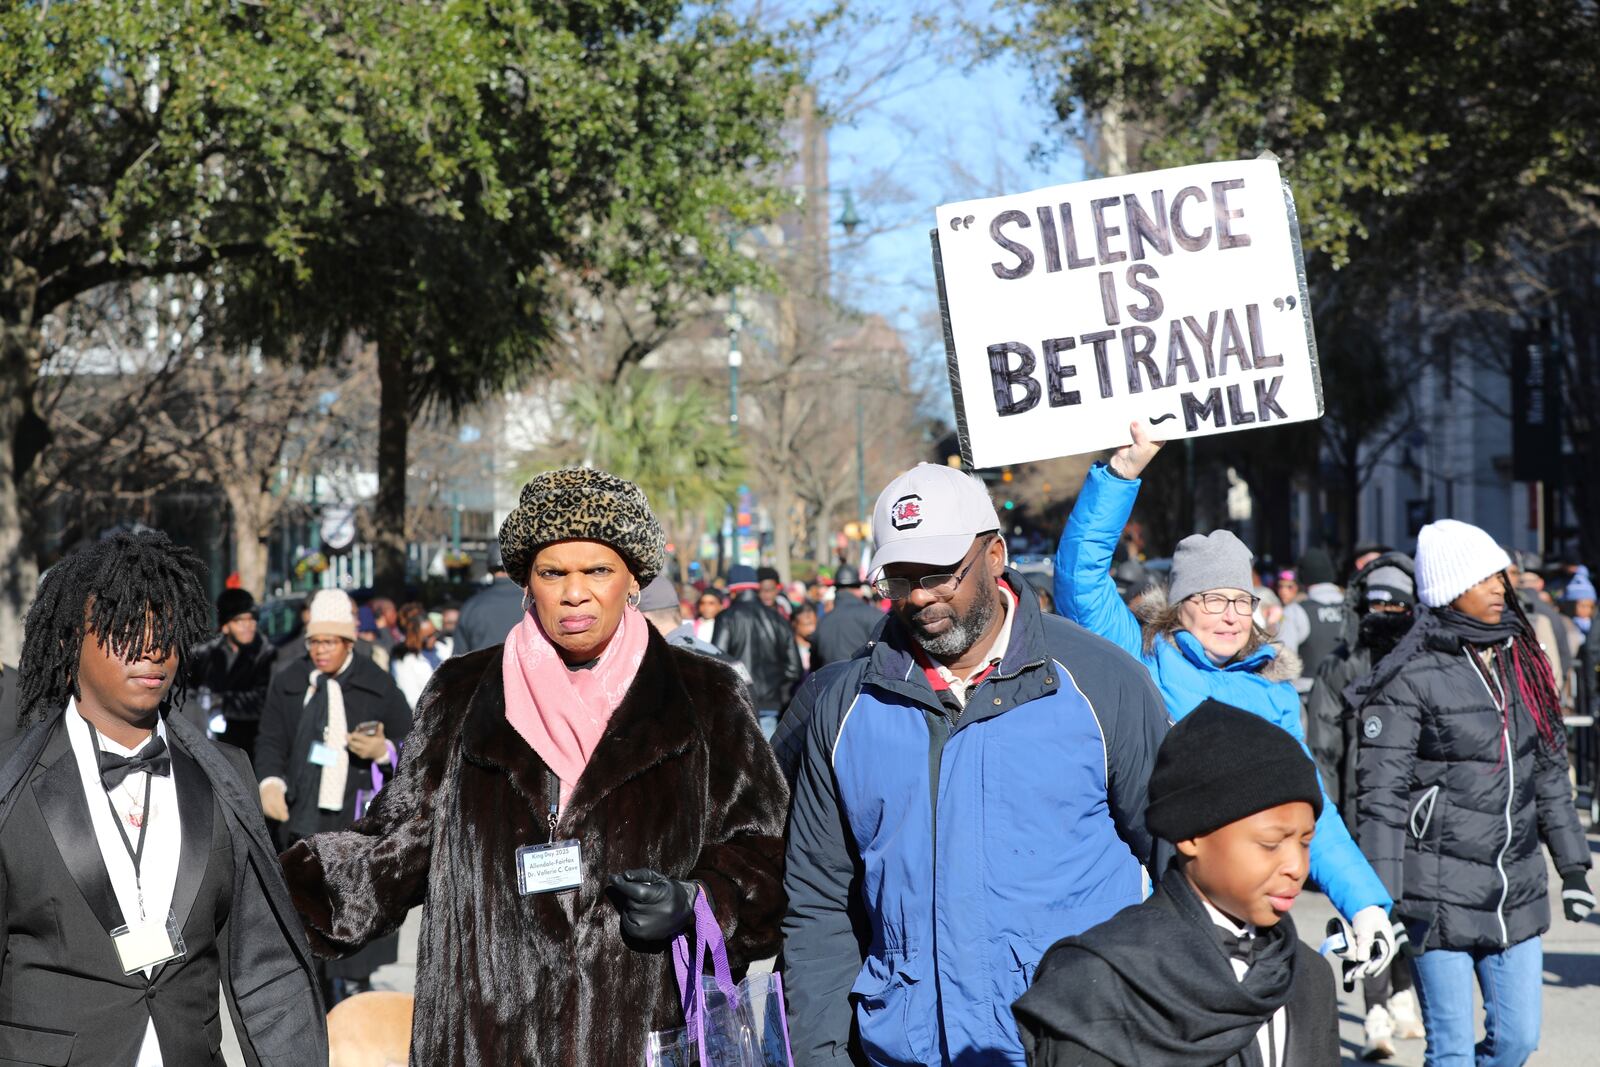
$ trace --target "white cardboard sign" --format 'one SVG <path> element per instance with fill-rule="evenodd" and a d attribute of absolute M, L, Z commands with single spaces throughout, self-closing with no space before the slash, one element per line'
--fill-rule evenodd
<path fill-rule="evenodd" d="M 964 460 L 980 469 L 1095 451 L 1129 443 L 1129 423 L 1144 418 L 1161 441 L 1319 418 L 1324 408 L 1294 201 L 1272 157 L 1112 177 L 939 207 L 933 241 L 951 385 Z"/>

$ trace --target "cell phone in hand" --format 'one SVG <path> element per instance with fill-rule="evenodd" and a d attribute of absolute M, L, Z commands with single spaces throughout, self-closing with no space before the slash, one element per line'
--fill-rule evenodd
<path fill-rule="evenodd" d="M 370 736 L 376 736 L 379 732 L 381 728 L 381 723 L 375 720 L 359 724 L 356 728 L 356 732 Z"/>

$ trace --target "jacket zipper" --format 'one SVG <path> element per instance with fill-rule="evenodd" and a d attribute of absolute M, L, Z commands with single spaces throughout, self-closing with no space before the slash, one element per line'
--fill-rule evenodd
<path fill-rule="evenodd" d="M 1502 883 L 1502 891 L 1497 907 L 1497 919 L 1501 930 L 1503 946 L 1509 946 L 1509 937 L 1504 914 L 1504 907 L 1509 891 L 1509 883 L 1503 864 L 1504 855 L 1510 844 L 1513 828 L 1511 809 L 1515 790 L 1514 754 L 1510 748 L 1508 698 L 1504 691 L 1497 697 L 1488 680 L 1489 670 L 1476 660 L 1476 653 L 1470 648 L 1464 648 L 1463 653 L 1472 663 L 1475 672 L 1502 716 L 1502 744 L 1508 775 L 1507 795 L 1504 811 L 1506 835 L 1496 859 L 1496 869 Z"/>

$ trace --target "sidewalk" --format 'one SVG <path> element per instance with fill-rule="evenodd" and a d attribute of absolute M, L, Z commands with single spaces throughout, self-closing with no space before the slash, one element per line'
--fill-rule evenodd
<path fill-rule="evenodd" d="M 1591 1067 L 1600 1061 L 1600 914 L 1592 914 L 1583 925 L 1570 924 L 1559 911 L 1560 883 L 1554 870 L 1550 869 L 1553 924 L 1544 939 L 1545 966 L 1542 1039 L 1540 1049 L 1529 1062 L 1530 1067 Z M 1351 994 L 1340 993 L 1340 1030 L 1344 1055 L 1343 1064 L 1359 1064 L 1364 1010 L 1359 988 Z M 1303 939 L 1317 945 L 1334 910 L 1320 894 L 1309 894 L 1295 910 L 1294 919 Z M 1400 1067 L 1423 1067 L 1424 1040 L 1397 1042 L 1398 1056 L 1382 1062 Z M 1590 850 L 1600 858 L 1600 834 L 1590 833 Z M 1600 875 L 1591 872 L 1591 886 L 1600 887 Z M 1477 1002 L 1481 1037 L 1481 1001 Z"/>

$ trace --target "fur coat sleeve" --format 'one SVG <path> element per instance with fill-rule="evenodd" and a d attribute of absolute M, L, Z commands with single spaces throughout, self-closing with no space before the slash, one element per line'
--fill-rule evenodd
<path fill-rule="evenodd" d="M 724 668 L 727 701 L 716 744 L 710 745 L 706 785 L 707 809 L 719 812 L 718 824 L 711 828 L 689 877 L 705 887 L 724 935 L 731 964 L 741 969 L 756 960 L 775 954 L 780 944 L 779 926 L 785 901 L 782 885 L 784 848 L 783 824 L 788 805 L 788 790 L 769 743 L 761 733 L 745 686 Z"/>

